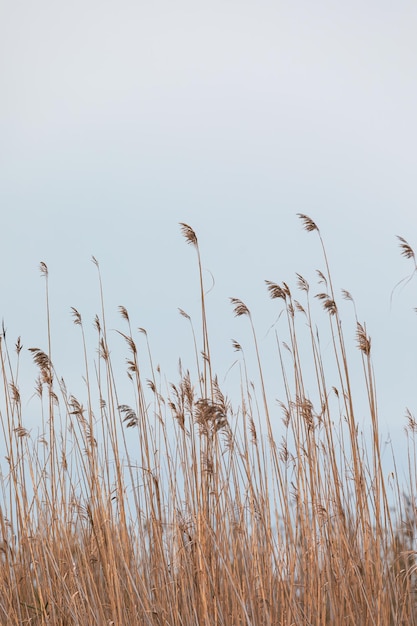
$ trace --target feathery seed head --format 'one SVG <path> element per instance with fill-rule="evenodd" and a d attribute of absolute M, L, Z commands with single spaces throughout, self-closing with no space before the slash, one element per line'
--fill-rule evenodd
<path fill-rule="evenodd" d="M 265 280 L 265 284 L 267 285 L 267 289 L 270 297 L 272 298 L 270 299 L 282 298 L 280 299 L 286 300 L 286 296 L 287 296 L 285 289 L 280 286 L 277 284 L 271 281 Z"/>
<path fill-rule="evenodd" d="M 401 251 L 402 256 L 403 256 L 408 259 L 412 259 L 415 263 L 415 254 L 412 248 L 409 244 L 403 237 L 399 236 L 397 236 L 398 241 L 399 240 L 400 244 L 399 244 Z"/>
<path fill-rule="evenodd" d="M 320 270 L 316 270 L 316 272 L 319 278 L 319 284 L 325 284 L 327 287 L 327 279 L 324 274 Z"/>
<path fill-rule="evenodd" d="M 198 245 L 198 240 L 196 234 L 192 228 L 188 225 L 184 223 L 180 223 L 181 231 L 183 235 L 187 242 L 188 243 L 195 246 L 196 248 Z"/>
<path fill-rule="evenodd" d="M 39 267 L 40 271 L 42 276 L 48 277 L 48 268 L 45 262 L 41 261 Z"/>
<path fill-rule="evenodd" d="M 370 337 L 366 334 L 366 326 L 361 324 L 357 321 L 357 340 L 359 349 L 367 356 L 370 354 L 371 346 L 371 341 Z"/>
<path fill-rule="evenodd" d="M 317 226 L 313 220 L 305 214 L 299 213 L 296 215 L 302 220 L 303 224 L 304 227 L 306 231 L 311 232 L 317 230 L 319 233 L 319 230 Z"/>
<path fill-rule="evenodd" d="M 232 344 L 235 351 L 242 351 L 242 347 L 241 346 L 236 340 L 232 340 Z"/>
<path fill-rule="evenodd" d="M 205 433 L 212 429 L 215 432 L 223 428 L 228 424 L 226 412 L 226 408 L 223 403 L 217 403 L 205 398 L 201 398 L 196 402 L 195 421 Z"/>
<path fill-rule="evenodd" d="M 126 405 L 120 405 L 119 404 L 118 409 L 124 416 L 122 420 L 126 425 L 127 428 L 133 427 L 137 426 L 139 421 L 135 412 L 130 406 Z"/>
<path fill-rule="evenodd" d="M 77 309 L 76 309 L 73 307 L 71 307 L 72 316 L 73 316 L 75 325 L 81 325 L 82 323 L 82 319 L 80 314 Z"/>
<path fill-rule="evenodd" d="M 121 315 L 123 319 L 125 319 L 128 323 L 129 321 L 129 317 L 127 309 L 123 306 L 121 304 L 118 308 Z"/>
<path fill-rule="evenodd" d="M 349 301 L 353 302 L 353 298 L 349 291 L 342 289 L 342 295 L 344 299 Z"/>
<path fill-rule="evenodd" d="M 300 290 L 307 292 L 309 291 L 309 284 L 305 278 L 301 275 L 298 273 L 296 273 L 297 279 L 297 285 Z"/>
<path fill-rule="evenodd" d="M 192 319 L 190 317 L 183 309 L 179 308 L 178 309 L 178 310 L 181 316 L 188 320 Z"/>
<path fill-rule="evenodd" d="M 236 317 L 244 315 L 246 315 L 250 317 L 250 312 L 248 308 L 240 299 L 236 298 L 229 298 L 233 307 L 234 307 L 234 312 Z"/>

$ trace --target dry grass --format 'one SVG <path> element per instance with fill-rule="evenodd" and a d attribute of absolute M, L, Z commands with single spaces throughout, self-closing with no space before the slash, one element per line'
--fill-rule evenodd
<path fill-rule="evenodd" d="M 280 626 L 300 625 L 387 626 L 417 624 L 415 537 L 416 470 L 414 444 L 417 422 L 408 411 L 409 473 L 406 498 L 394 477 L 388 488 L 382 467 L 370 338 L 365 325 L 355 319 L 372 435 L 368 446 L 363 442 L 356 418 L 349 361 L 337 301 L 319 228 L 308 216 L 300 215 L 305 229 L 320 238 L 326 271 L 319 272 L 320 290 L 316 297 L 322 305 L 326 339 L 332 346 L 332 380 L 336 372 L 338 385 L 327 386 L 329 357 L 323 358 L 308 281 L 298 274 L 296 300 L 287 284 L 267 281 L 267 289 L 281 313 L 280 330 L 286 341 L 276 337 L 277 363 L 285 392 L 280 401 L 283 437 L 276 441 L 277 404 L 267 397 L 260 351 L 251 312 L 239 298 L 230 299 L 236 315 L 245 317 L 252 333 L 259 388 L 249 380 L 243 346 L 234 341 L 241 368 L 241 396 L 238 409 L 234 411 L 212 371 L 198 237 L 188 225 L 181 225 L 186 241 L 196 249 L 200 273 L 201 341 L 193 331 L 198 374 L 194 381 L 187 369 L 165 394 L 149 353 L 146 365 L 153 377 L 142 380 L 143 367 L 126 308 L 120 308 L 128 354 L 127 372 L 134 391 L 135 405 L 119 404 L 117 382 L 112 366 L 104 310 L 95 320 L 98 356 L 88 356 L 81 314 L 73 308 L 74 323 L 79 327 L 84 354 L 85 397 L 74 398 L 54 370 L 50 334 L 47 349 L 30 350 L 39 372 L 36 388 L 44 435 L 35 439 L 25 426 L 19 388 L 20 340 L 12 358 L 4 336 L 0 343 L 2 375 L 1 420 L 8 464 L 1 478 L 0 537 L 0 623 L 41 625 Z M 400 237 L 402 254 L 415 263 L 413 249 Z M 46 279 L 48 304 L 48 269 L 43 263 L 40 270 Z"/>

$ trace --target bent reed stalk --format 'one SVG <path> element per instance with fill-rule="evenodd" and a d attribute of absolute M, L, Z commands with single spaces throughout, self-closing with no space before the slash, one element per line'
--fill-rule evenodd
<path fill-rule="evenodd" d="M 353 311 L 367 401 L 370 435 L 369 441 L 360 432 L 352 383 L 351 350 L 343 336 L 341 315 L 320 230 L 309 216 L 299 215 L 305 230 L 318 235 L 326 269 L 318 272 L 320 290 L 314 297 L 323 305 L 325 331 L 317 329 L 310 284 L 298 273 L 295 292 L 285 283 L 266 282 L 267 292 L 276 303 L 281 317 L 273 341 L 284 394 L 278 405 L 267 396 L 262 356 L 251 311 L 239 298 L 230 298 L 234 313 L 249 324 L 260 387 L 251 382 L 245 349 L 234 340 L 241 374 L 239 405 L 235 410 L 213 371 L 201 258 L 197 236 L 190 226 L 181 223 L 182 234 L 197 252 L 201 314 L 201 340 L 187 312 L 179 311 L 191 324 L 197 374 L 181 367 L 179 380 L 164 391 L 159 367 L 154 366 L 146 332 L 139 328 L 146 350 L 138 349 L 127 308 L 119 307 L 125 329 L 117 331 L 127 345 L 127 374 L 135 401 L 122 404 L 112 362 L 99 265 L 95 258 L 101 294 L 101 314 L 94 319 L 98 356 L 89 355 L 81 313 L 72 308 L 73 322 L 80 330 L 83 359 L 84 398 L 74 397 L 54 369 L 49 307 L 48 266 L 40 264 L 46 283 L 48 343 L 46 351 L 34 347 L 30 351 L 38 372 L 35 390 L 42 419 L 42 435 L 35 438 L 25 424 L 18 371 L 23 349 L 19 338 L 12 357 L 3 327 L 0 350 L 3 385 L 0 409 L 5 455 L 0 484 L 0 624 L 215 626 L 388 626 L 417 624 L 415 539 L 416 473 L 415 438 L 417 422 L 407 409 L 408 475 L 405 488 L 394 474 L 388 482 L 383 470 L 370 336 Z M 414 252 L 405 239 L 399 237 L 402 254 L 415 263 Z M 331 356 L 322 354 L 323 336 L 331 348 Z M 344 290 L 343 299 L 353 302 L 351 295 Z"/>

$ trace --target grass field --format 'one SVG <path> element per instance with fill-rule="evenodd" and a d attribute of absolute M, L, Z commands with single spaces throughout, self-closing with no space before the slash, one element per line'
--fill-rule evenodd
<path fill-rule="evenodd" d="M 0 624 L 152 626 L 409 626 L 417 624 L 415 520 L 416 478 L 415 438 L 417 423 L 410 411 L 407 416 L 408 474 L 406 486 L 383 471 L 370 337 L 365 325 L 356 318 L 356 345 L 361 359 L 363 383 L 366 390 L 370 438 L 364 439 L 359 428 L 352 388 L 352 372 L 334 288 L 320 231 L 310 217 L 299 215 L 305 230 L 321 244 L 325 271 L 319 273 L 319 293 L 299 274 L 295 295 L 286 284 L 266 283 L 267 292 L 278 304 L 286 342 L 274 338 L 278 371 L 285 391 L 279 407 L 283 437 L 276 439 L 277 403 L 266 396 L 262 358 L 250 310 L 240 299 L 230 298 L 235 316 L 243 317 L 252 334 L 258 385 L 250 382 L 244 348 L 234 342 L 241 374 L 239 405 L 234 409 L 213 370 L 198 238 L 190 226 L 181 224 L 182 234 L 197 254 L 200 279 L 201 320 L 196 329 L 184 311 L 195 342 L 196 377 L 184 365 L 178 380 L 165 390 L 150 352 L 144 356 L 152 377 L 143 379 L 143 365 L 126 308 L 119 308 L 127 354 L 127 373 L 135 394 L 134 406 L 118 403 L 118 373 L 113 369 L 104 308 L 95 319 L 97 351 L 89 355 L 80 312 L 72 311 L 85 352 L 79 367 L 86 383 L 83 397 L 73 397 L 54 368 L 50 345 L 30 350 L 38 371 L 35 391 L 42 423 L 42 437 L 34 437 L 25 425 L 19 380 L 20 340 L 11 349 L 3 335 L 0 345 L 2 375 L 1 422 L 7 458 L 1 478 L 0 539 Z M 328 354 L 324 360 L 311 304 L 320 301 L 338 385 L 328 384 Z M 414 252 L 405 239 L 399 239 L 401 253 L 415 266 Z M 46 281 L 48 306 L 48 267 L 40 264 Z"/>

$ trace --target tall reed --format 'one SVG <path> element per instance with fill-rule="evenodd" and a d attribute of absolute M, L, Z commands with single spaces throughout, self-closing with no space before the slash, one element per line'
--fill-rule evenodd
<path fill-rule="evenodd" d="M 230 298 L 234 314 L 249 325 L 256 363 L 247 363 L 245 348 L 234 340 L 241 373 L 238 407 L 228 398 L 213 369 L 201 258 L 197 236 L 190 226 L 181 223 L 182 234 L 198 255 L 201 330 L 196 333 L 190 316 L 180 311 L 190 324 L 195 350 L 195 363 L 181 369 L 179 378 L 165 391 L 143 328 L 135 340 L 128 311 L 120 306 L 123 329 L 118 331 L 127 347 L 127 374 L 133 394 L 130 405 L 120 399 L 118 375 L 112 362 L 99 265 L 96 259 L 102 301 L 100 313 L 95 319 L 97 354 L 89 354 L 82 315 L 73 308 L 73 321 L 80 333 L 84 397 L 74 397 L 54 367 L 49 307 L 48 268 L 43 262 L 40 269 L 46 280 L 48 340 L 46 348 L 29 349 L 38 372 L 35 388 L 43 434 L 36 437 L 26 425 L 20 390 L 21 340 L 16 341 L 12 355 L 3 329 L 0 345 L 2 388 L 0 415 L 6 456 L 1 477 L 0 528 L 0 624 L 60 625 L 281 626 L 388 626 L 417 624 L 415 539 L 416 473 L 415 438 L 417 421 L 407 410 L 408 484 L 401 485 L 396 475 L 384 476 L 370 335 L 352 307 L 357 346 L 362 363 L 362 382 L 366 392 L 370 438 L 362 438 L 352 380 L 352 348 L 345 341 L 340 310 L 321 233 L 311 217 L 299 215 L 305 230 L 319 238 L 325 270 L 318 272 L 320 290 L 314 296 L 307 280 L 298 274 L 295 287 L 266 280 L 267 293 L 275 302 L 280 319 L 272 339 L 276 356 L 275 376 L 280 378 L 284 392 L 278 406 L 268 395 L 262 353 L 251 311 L 238 297 Z M 415 263 L 414 252 L 405 239 L 400 238 L 401 252 Z M 324 307 L 318 326 L 315 299 Z M 323 341 L 331 344 L 331 354 L 322 350 Z M 255 369 L 259 385 L 253 384 L 250 372 Z M 354 302 L 346 290 L 343 299 Z"/>

